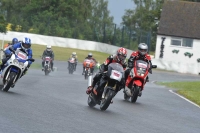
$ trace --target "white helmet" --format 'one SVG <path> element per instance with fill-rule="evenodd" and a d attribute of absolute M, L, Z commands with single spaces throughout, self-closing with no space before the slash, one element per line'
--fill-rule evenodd
<path fill-rule="evenodd" d="M 90 58 L 93 56 L 92 53 L 89 53 L 88 56 Z"/>
<path fill-rule="evenodd" d="M 76 56 L 76 52 L 72 52 L 72 57 L 75 57 Z"/>
<path fill-rule="evenodd" d="M 138 46 L 138 48 L 139 54 L 145 56 L 143 55 L 147 54 L 148 48 L 147 44 L 143 43 L 140 43 Z"/>
<path fill-rule="evenodd" d="M 47 45 L 46 49 L 47 51 L 51 51 L 51 46 L 49 45 Z"/>

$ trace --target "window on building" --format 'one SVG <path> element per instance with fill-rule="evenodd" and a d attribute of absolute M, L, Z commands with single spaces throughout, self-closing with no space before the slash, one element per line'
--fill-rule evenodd
<path fill-rule="evenodd" d="M 177 46 L 188 47 L 193 47 L 193 39 L 183 38 L 172 38 L 171 41 L 171 45 Z"/>
<path fill-rule="evenodd" d="M 182 46 L 187 47 L 193 47 L 193 39 L 189 39 L 184 38 L 181 40 L 183 40 L 182 42 Z"/>
<path fill-rule="evenodd" d="M 172 38 L 171 41 L 171 45 L 180 46 L 181 46 L 181 38 Z"/>

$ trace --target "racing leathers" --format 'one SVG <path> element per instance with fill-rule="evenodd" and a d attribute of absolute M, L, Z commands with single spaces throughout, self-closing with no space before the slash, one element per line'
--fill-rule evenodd
<path fill-rule="evenodd" d="M 84 59 L 93 60 L 95 63 L 96 65 L 97 63 L 96 59 L 92 58 L 94 57 L 87 57 Z M 85 73 L 85 67 L 83 65 L 83 71 L 82 75 L 86 74 Z M 93 74 L 94 68 L 95 67 L 91 68 L 91 74 Z"/>
<path fill-rule="evenodd" d="M 78 57 L 76 56 L 71 55 L 69 58 L 68 63 L 68 69 L 69 67 L 69 60 L 72 58 L 76 59 L 75 60 L 75 66 L 73 67 L 75 67 L 74 70 L 75 71 L 76 71 L 76 67 L 78 62 Z"/>
<path fill-rule="evenodd" d="M 129 83 L 129 81 L 127 81 L 128 76 L 131 70 L 134 66 L 135 59 L 136 60 L 142 60 L 146 62 L 150 65 L 149 69 L 149 73 L 153 74 L 152 73 L 152 66 L 151 59 L 150 55 L 146 54 L 144 56 L 140 55 L 138 51 L 134 52 L 133 52 L 128 60 L 128 68 L 125 72 L 125 76 L 126 86 L 127 86 L 131 85 Z M 148 76 L 147 75 L 146 82 L 150 81 L 149 80 Z"/>
<path fill-rule="evenodd" d="M 10 59 L 11 55 L 11 51 L 8 49 L 10 48 L 16 51 L 18 49 L 23 52 L 27 54 L 28 58 L 28 59 L 32 59 L 32 49 L 30 48 L 26 50 L 24 50 L 21 46 L 21 42 L 15 44 L 13 45 L 8 46 L 10 47 L 5 48 L 4 52 L 5 54 L 5 58 L 2 59 L 1 69 L 2 68 L 3 68 L 7 61 Z M 28 61 L 28 65 L 26 69 L 24 71 L 22 77 L 24 75 L 32 63 L 32 61 Z"/>
<path fill-rule="evenodd" d="M 54 62 L 53 64 L 54 57 L 54 53 L 51 49 L 51 51 L 44 50 L 42 57 L 42 61 L 43 59 L 42 64 L 43 69 L 44 67 L 44 61 L 45 57 L 50 57 L 51 59 L 51 68 L 53 72 L 53 68 Z"/>
<path fill-rule="evenodd" d="M 124 69 L 125 70 L 127 65 L 126 64 L 125 60 L 123 61 L 118 62 L 116 58 L 116 55 L 111 55 L 111 57 L 110 55 L 102 65 L 101 63 L 99 70 L 100 70 L 99 73 L 97 73 L 93 79 L 92 85 L 88 87 L 88 90 L 87 88 L 86 93 L 89 94 L 92 90 L 94 87 L 98 93 L 99 89 L 103 88 L 105 85 L 107 81 L 106 77 L 103 76 L 103 73 L 108 70 L 108 65 L 111 63 L 115 63 L 113 62 L 120 63 Z M 125 85 L 125 81 L 123 77 L 121 84 L 122 84 L 123 87 Z"/>

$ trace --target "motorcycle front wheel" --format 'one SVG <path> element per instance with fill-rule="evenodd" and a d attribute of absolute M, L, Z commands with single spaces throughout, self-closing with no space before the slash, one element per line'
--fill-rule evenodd
<path fill-rule="evenodd" d="M 137 101 L 138 95 L 140 91 L 140 87 L 138 86 L 134 86 L 133 90 L 132 94 L 133 92 L 133 96 L 131 98 L 131 102 L 135 103 Z"/>
<path fill-rule="evenodd" d="M 86 78 L 84 79 L 88 79 L 88 70 L 86 70 L 85 73 L 84 77 Z"/>
<path fill-rule="evenodd" d="M 4 86 L 2 90 L 6 92 L 8 91 L 13 84 L 13 82 L 15 78 L 15 76 L 18 74 L 14 72 L 10 72 L 9 76 L 8 77 L 7 82 L 6 80 Z"/>
<path fill-rule="evenodd" d="M 114 91 L 109 89 L 105 95 L 105 98 L 101 100 L 100 107 L 101 110 L 106 110 L 109 106 L 113 97 L 115 96 L 115 92 Z"/>
<path fill-rule="evenodd" d="M 46 76 L 47 75 L 49 74 L 48 66 L 46 64 L 45 69 L 44 71 Z"/>

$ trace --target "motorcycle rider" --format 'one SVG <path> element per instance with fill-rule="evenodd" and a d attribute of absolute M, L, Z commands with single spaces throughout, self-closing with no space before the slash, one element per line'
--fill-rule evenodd
<path fill-rule="evenodd" d="M 10 58 L 12 54 L 12 52 L 8 49 L 10 48 L 14 50 L 17 50 L 18 49 L 27 54 L 29 60 L 30 59 L 32 58 L 31 40 L 31 39 L 26 37 L 24 38 L 23 38 L 22 42 L 15 43 L 14 45 L 11 45 L 4 50 L 5 54 L 5 58 L 2 59 L 2 63 L 0 69 L 2 69 L 4 65 Z M 24 71 L 22 76 L 25 75 L 28 69 L 32 63 L 32 61 L 28 61 L 28 65 L 26 69 Z"/>
<path fill-rule="evenodd" d="M 76 53 L 77 52 L 72 52 L 72 54 L 71 54 L 69 59 L 72 58 L 76 59 L 75 60 L 75 68 L 74 68 L 76 72 L 77 61 L 78 63 L 78 57 Z M 69 60 L 68 62 L 68 68 L 69 66 Z"/>
<path fill-rule="evenodd" d="M 126 86 L 129 86 L 130 85 L 128 79 L 127 81 L 128 77 L 128 76 L 131 70 L 134 66 L 135 59 L 136 60 L 142 60 L 146 62 L 150 65 L 149 72 L 150 73 L 152 74 L 152 67 L 151 58 L 149 54 L 148 56 L 148 48 L 147 44 L 143 43 L 140 43 L 138 46 L 138 51 L 133 52 L 128 60 L 128 68 L 125 72 L 125 76 Z M 149 82 L 149 78 L 147 75 L 146 82 L 144 83 Z M 139 95 L 141 96 L 142 95 L 142 91 Z"/>
<path fill-rule="evenodd" d="M 92 60 L 96 63 L 95 64 L 97 63 L 96 59 L 94 59 L 92 53 L 89 53 L 87 57 L 84 59 Z M 82 75 L 86 74 L 85 73 L 85 67 L 83 65 L 83 71 Z M 93 74 L 94 68 L 95 67 L 91 68 L 91 74 Z"/>
<path fill-rule="evenodd" d="M 110 63 L 114 63 L 115 62 L 121 64 L 125 71 L 127 64 L 126 66 L 126 62 L 127 50 L 124 48 L 122 47 L 118 49 L 116 53 L 117 54 L 111 55 L 110 55 L 102 65 L 101 65 L 99 69 L 100 71 L 101 72 L 97 73 L 93 79 L 92 86 L 89 86 L 86 91 L 87 94 L 90 94 L 93 89 L 94 87 L 95 89 L 95 91 L 103 87 L 104 85 L 105 87 L 106 79 L 103 78 L 103 73 L 108 70 L 108 66 Z M 125 80 L 123 78 L 122 80 L 122 86 L 126 85 L 125 84 Z M 102 81 L 100 85 L 100 79 L 103 79 L 103 83 Z"/>
<path fill-rule="evenodd" d="M 42 64 L 42 70 L 44 70 L 44 58 L 48 56 L 49 58 L 50 56 L 52 60 L 51 61 L 51 68 L 53 72 L 53 68 L 54 62 L 53 64 L 54 57 L 54 53 L 50 45 L 47 45 L 46 47 L 46 51 L 45 49 L 42 56 L 42 61 L 43 59 Z"/>
<path fill-rule="evenodd" d="M 4 46 L 4 49 L 11 45 L 13 45 L 19 42 L 17 38 L 13 38 L 12 41 L 12 43 L 9 43 Z"/>

